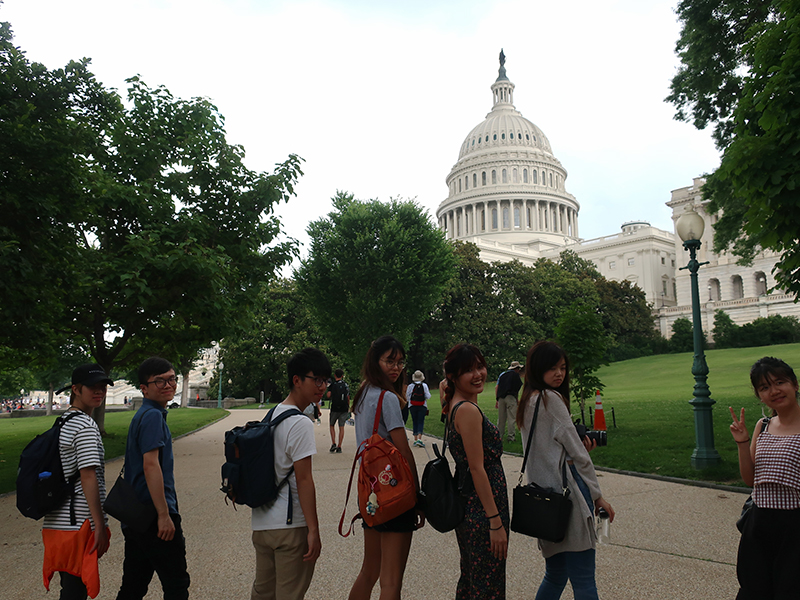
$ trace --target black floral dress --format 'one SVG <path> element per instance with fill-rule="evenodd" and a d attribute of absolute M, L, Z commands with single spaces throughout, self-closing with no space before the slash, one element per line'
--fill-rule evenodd
<path fill-rule="evenodd" d="M 461 572 L 456 591 L 456 600 L 503 600 L 506 595 L 506 560 L 496 558 L 490 551 L 489 522 L 467 471 L 467 459 L 461 435 L 451 428 L 448 438 L 448 443 L 459 474 L 467 476 L 463 492 L 466 496 L 465 519 L 455 530 L 460 553 L 460 566 Z M 507 531 L 509 524 L 509 507 L 506 480 L 501 461 L 503 448 L 502 437 L 498 429 L 483 414 L 483 431 L 484 467 L 491 486 L 495 502 Z"/>

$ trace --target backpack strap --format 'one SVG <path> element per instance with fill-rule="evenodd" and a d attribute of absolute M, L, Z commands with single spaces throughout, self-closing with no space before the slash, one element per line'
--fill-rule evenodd
<path fill-rule="evenodd" d="M 342 514 L 340 519 L 338 531 L 341 536 L 347 538 L 353 531 L 355 522 L 362 517 L 360 510 L 352 519 L 349 527 L 347 533 L 343 532 L 344 521 L 346 514 L 347 505 L 349 501 L 355 469 L 357 463 L 364 453 L 368 444 L 369 438 L 360 444 L 355 455 L 348 484 L 345 503 Z M 373 435 L 377 434 L 379 425 L 383 400 L 386 390 L 382 390 L 379 399 L 377 407 L 373 430 Z"/>
<path fill-rule="evenodd" d="M 522 485 L 522 481 L 531 446 L 532 439 L 534 435 L 539 408 L 542 401 L 542 393 L 539 392 L 529 434 L 521 470 L 519 478 L 518 485 Z M 568 491 L 567 477 L 566 474 L 566 460 L 561 463 L 562 477 L 562 492 L 566 495 Z"/>
<path fill-rule="evenodd" d="M 273 415 L 278 405 L 277 405 L 270 410 L 262 421 L 262 423 L 266 423 L 268 427 L 273 428 L 290 416 L 301 415 L 305 414 L 295 407 L 284 411 L 279 415 L 273 419 Z M 291 486 L 288 487 L 288 504 L 286 525 L 291 525 L 293 521 L 293 502 Z M 294 466 L 292 465 L 283 480 L 276 486 L 279 491 L 284 485 L 288 483 L 290 477 L 294 471 Z"/>

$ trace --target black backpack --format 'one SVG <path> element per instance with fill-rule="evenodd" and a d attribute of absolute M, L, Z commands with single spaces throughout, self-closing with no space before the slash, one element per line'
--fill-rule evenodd
<path fill-rule="evenodd" d="M 331 394 L 330 401 L 330 410 L 333 412 L 345 412 L 349 409 L 347 399 L 349 392 L 347 385 L 343 380 L 339 381 L 335 381 L 330 387 Z"/>
<path fill-rule="evenodd" d="M 415 383 L 411 395 L 410 401 L 412 406 L 420 406 L 424 405 L 426 399 L 425 396 L 424 387 L 422 383 Z"/>
<path fill-rule="evenodd" d="M 252 508 L 258 507 L 274 501 L 282 486 L 286 484 L 293 471 L 293 466 L 282 481 L 276 482 L 274 458 L 275 454 L 273 428 L 290 416 L 303 414 L 299 409 L 295 408 L 284 411 L 273 420 L 273 414 L 277 407 L 273 407 L 262 421 L 252 421 L 226 432 L 224 442 L 225 462 L 221 468 L 222 482 L 221 490 L 234 504 L 244 504 Z M 292 499 L 290 490 L 286 525 L 292 524 Z"/>
<path fill-rule="evenodd" d="M 71 525 L 77 524 L 74 509 L 74 486 L 80 474 L 78 470 L 67 479 L 64 474 L 59 448 L 59 438 L 61 430 L 65 423 L 81 413 L 76 411 L 72 411 L 62 417 L 58 417 L 52 427 L 32 440 L 21 453 L 16 481 L 17 507 L 24 516 L 37 520 L 60 507 L 67 497 L 71 497 L 70 506 Z"/>
<path fill-rule="evenodd" d="M 456 528 L 464 520 L 465 504 L 466 500 L 461 493 L 456 480 L 451 473 L 449 465 L 445 455 L 447 447 L 447 439 L 448 429 L 455 415 L 455 410 L 447 421 L 441 455 L 435 442 L 432 446 L 436 457 L 426 464 L 422 477 L 420 490 L 425 502 L 425 518 L 432 527 L 442 533 L 448 532 Z"/>

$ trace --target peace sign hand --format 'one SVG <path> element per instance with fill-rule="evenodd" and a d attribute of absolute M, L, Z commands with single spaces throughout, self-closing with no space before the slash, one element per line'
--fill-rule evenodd
<path fill-rule="evenodd" d="M 742 443 L 747 442 L 750 438 L 748 431 L 745 424 L 745 409 L 742 407 L 738 421 L 732 407 L 728 407 L 733 421 L 730 427 L 731 434 L 737 443 Z"/>

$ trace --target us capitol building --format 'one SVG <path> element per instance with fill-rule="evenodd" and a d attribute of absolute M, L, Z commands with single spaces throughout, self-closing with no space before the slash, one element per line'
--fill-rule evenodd
<path fill-rule="evenodd" d="M 579 237 L 579 201 L 566 190 L 567 171 L 553 153 L 550 142 L 541 129 L 524 117 L 514 106 L 514 84 L 507 78 L 504 55 L 501 50 L 499 75 L 491 87 L 493 107 L 483 121 L 472 129 L 462 143 L 457 161 L 447 177 L 448 196 L 437 209 L 436 217 L 447 238 L 473 243 L 479 248 L 481 259 L 488 262 L 517 260 L 529 266 L 542 257 L 557 260 L 561 251 L 570 249 L 583 258 L 592 261 L 603 276 L 612 281 L 628 280 L 643 290 L 653 309 L 658 328 L 665 337 L 671 336 L 672 323 L 679 317 L 691 318 L 690 281 L 688 271 L 678 269 L 688 263 L 688 255 L 674 231 L 674 223 L 686 210 L 693 209 L 706 221 L 698 260 L 710 262 L 698 272 L 704 331 L 710 340 L 715 310 L 723 309 L 739 325 L 774 314 L 800 316 L 800 307 L 794 303 L 794 296 L 770 289 L 776 284 L 772 272 L 778 256 L 771 252 L 760 252 L 752 266 L 737 266 L 735 257 L 727 253 L 714 254 L 712 250 L 714 217 L 706 212 L 701 190 L 704 180 L 696 177 L 692 185 L 674 190 L 667 204 L 672 209 L 673 231 L 663 231 L 643 221 L 627 221 L 616 234 L 585 240 Z"/>

